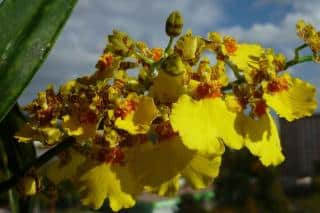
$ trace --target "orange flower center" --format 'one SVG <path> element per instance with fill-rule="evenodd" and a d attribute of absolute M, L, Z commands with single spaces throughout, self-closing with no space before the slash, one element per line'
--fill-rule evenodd
<path fill-rule="evenodd" d="M 152 51 L 152 59 L 155 61 L 159 61 L 161 59 L 162 53 L 163 52 L 161 48 L 153 48 Z"/>
<path fill-rule="evenodd" d="M 99 151 L 95 153 L 91 153 L 94 155 L 92 157 L 96 160 L 100 162 L 115 164 L 117 163 L 119 164 L 123 164 L 124 162 L 125 156 L 123 151 L 118 147 L 117 147 L 109 149 L 110 148 L 103 148 L 99 149 Z"/>
<path fill-rule="evenodd" d="M 258 118 L 259 117 L 263 116 L 266 112 L 267 106 L 264 100 L 262 100 L 257 102 L 256 102 L 253 110 L 254 116 L 255 114 Z"/>
<path fill-rule="evenodd" d="M 220 97 L 222 96 L 221 89 L 221 84 L 218 82 L 211 83 L 203 82 L 205 83 L 200 83 L 196 89 L 196 91 L 198 98 L 202 99 L 203 98 L 211 98 Z"/>
<path fill-rule="evenodd" d="M 285 91 L 289 89 L 289 82 L 287 81 L 288 80 L 282 77 L 278 77 L 280 78 L 277 78 L 268 83 L 267 88 L 269 92 L 278 92 Z"/>
<path fill-rule="evenodd" d="M 131 112 L 136 110 L 137 108 L 138 103 L 132 100 L 127 100 L 122 107 L 116 109 L 115 112 L 115 116 L 117 117 L 121 117 L 123 119 Z"/>
<path fill-rule="evenodd" d="M 112 148 L 108 154 L 106 160 L 106 162 L 113 164 L 119 163 L 117 164 L 123 164 L 124 162 L 124 158 L 125 156 L 122 150 L 121 149 L 117 147 L 118 148 Z"/>
<path fill-rule="evenodd" d="M 227 52 L 230 54 L 232 54 L 236 52 L 237 48 L 237 43 L 235 39 L 231 37 L 227 36 L 223 39 L 223 43 L 225 47 Z"/>
<path fill-rule="evenodd" d="M 170 123 L 171 122 L 164 122 L 160 124 L 155 127 L 155 131 L 156 131 L 159 137 L 159 139 L 160 141 L 166 139 L 170 138 L 171 137 L 176 136 L 179 134 L 176 132 L 174 132 Z"/>
<path fill-rule="evenodd" d="M 96 65 L 96 69 L 97 68 L 101 71 L 102 71 L 110 67 L 111 67 L 113 60 L 112 54 L 108 53 L 107 53 L 103 55 L 99 58 L 99 59 Z"/>
<path fill-rule="evenodd" d="M 90 110 L 87 111 L 83 112 L 80 113 L 79 118 L 80 123 L 91 124 L 96 123 L 97 119 L 97 115 L 95 114 L 96 113 Z"/>

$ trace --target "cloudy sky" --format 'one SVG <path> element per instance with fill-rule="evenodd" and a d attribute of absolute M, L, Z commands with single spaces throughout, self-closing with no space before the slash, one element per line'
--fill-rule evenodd
<path fill-rule="evenodd" d="M 165 19 L 172 10 L 180 10 L 184 16 L 185 22 L 184 29 L 192 28 L 194 33 L 204 35 L 209 31 L 219 31 L 234 36 L 237 40 L 247 42 L 258 42 L 264 45 L 286 53 L 288 57 L 292 57 L 292 49 L 302 43 L 297 38 L 295 32 L 295 24 L 297 20 L 302 18 L 312 23 L 320 29 L 320 0 L 314 0 L 224 0 L 116 0 L 79 0 L 77 5 L 44 65 L 43 65 L 19 100 L 21 104 L 25 104 L 33 99 L 39 91 L 45 88 L 47 84 L 51 83 L 58 86 L 68 79 L 77 77 L 92 72 L 95 64 L 104 47 L 106 40 L 106 35 L 111 33 L 112 29 L 117 29 L 128 32 L 134 39 L 146 41 L 151 46 L 161 46 L 165 47 L 167 40 L 164 29 Z M 320 64 L 297 65 L 292 72 L 296 76 L 303 78 L 316 85 L 320 88 Z"/>

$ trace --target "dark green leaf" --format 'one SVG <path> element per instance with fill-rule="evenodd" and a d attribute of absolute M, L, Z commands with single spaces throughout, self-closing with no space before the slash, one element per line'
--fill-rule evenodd
<path fill-rule="evenodd" d="M 78 0 L 4 0 L 0 5 L 0 122 L 15 103 L 17 99 L 45 59 L 54 42 L 76 3 Z"/>
<path fill-rule="evenodd" d="M 36 156 L 35 148 L 32 143 L 20 143 L 13 137 L 16 132 L 25 124 L 25 119 L 19 109 L 18 105 L 15 105 L 5 117 L 0 124 L 0 146 L 2 162 L 3 171 L 5 171 L 8 180 L 13 174 L 18 173 L 22 169 L 29 165 L 35 160 Z M 32 212 L 27 209 L 31 209 L 33 204 L 32 200 L 30 198 L 26 198 L 20 197 L 16 190 L 10 189 L 8 193 L 9 197 L 11 212 Z"/>

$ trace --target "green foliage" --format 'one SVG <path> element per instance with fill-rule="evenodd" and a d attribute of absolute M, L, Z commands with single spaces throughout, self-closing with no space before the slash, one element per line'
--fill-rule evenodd
<path fill-rule="evenodd" d="M 0 94 L 0 122 L 15 103 L 19 96 L 30 81 L 37 70 L 44 61 L 64 24 L 69 16 L 77 0 L 57 0 L 53 1 L 41 0 L 4 0 L 0 5 Z"/>
<path fill-rule="evenodd" d="M 17 99 L 34 75 L 44 61 L 64 24 L 68 18 L 77 1 L 78 0 L 57 0 L 53 1 L 41 0 L 2 0 L 0 4 L 0 140 L 2 149 L 2 165 L 9 168 L 4 168 L 7 176 L 14 175 L 29 164 L 35 160 L 35 151 L 32 144 L 19 144 L 13 137 L 14 133 L 25 123 L 23 116 L 20 114 L 17 104 L 14 108 Z M 10 190 L 9 195 L 11 211 L 16 212 L 22 209 L 26 211 L 30 210 L 30 204 L 29 199 L 24 198 L 20 198 L 15 190 Z"/>

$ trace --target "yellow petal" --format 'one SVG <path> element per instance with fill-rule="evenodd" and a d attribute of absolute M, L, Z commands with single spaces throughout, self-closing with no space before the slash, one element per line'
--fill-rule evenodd
<path fill-rule="evenodd" d="M 52 161 L 40 170 L 40 173 L 45 175 L 51 181 L 55 184 L 59 184 L 61 182 L 65 180 L 69 180 L 73 178 L 76 175 L 78 167 L 85 161 L 85 157 L 79 153 L 73 150 L 69 150 L 71 151 L 68 151 L 67 156 L 68 158 L 66 162 L 62 162 L 59 160 Z"/>
<path fill-rule="evenodd" d="M 18 187 L 19 193 L 20 193 L 24 196 L 31 196 L 36 194 L 37 192 L 37 185 L 36 181 L 34 177 L 27 176 L 23 178 L 22 178 L 18 185 Z"/>
<path fill-rule="evenodd" d="M 240 112 L 242 111 L 242 107 L 239 102 L 236 96 L 235 95 L 227 94 L 225 97 L 225 101 L 227 105 L 228 109 L 234 112 Z"/>
<path fill-rule="evenodd" d="M 255 120 L 250 117 L 240 114 L 236 123 L 236 127 L 238 131 L 242 132 L 245 139 L 245 145 L 250 151 L 253 155 L 258 156 L 263 165 L 267 166 L 272 165 L 276 166 L 277 165 L 284 161 L 284 157 L 281 150 L 281 146 L 277 128 L 275 123 L 269 112 L 257 120 Z"/>
<path fill-rule="evenodd" d="M 114 171 L 111 170 L 111 165 L 103 163 L 92 167 L 88 170 L 81 173 L 78 181 L 76 184 L 79 188 L 81 198 L 81 202 L 85 205 L 90 206 L 95 209 L 100 208 L 107 197 L 109 198 L 110 206 L 113 211 L 118 211 L 123 208 L 129 208 L 135 205 L 135 201 L 131 195 L 123 191 L 124 189 L 121 184 L 121 182 Z"/>
<path fill-rule="evenodd" d="M 14 137 L 20 142 L 24 143 L 33 142 L 31 141 L 36 140 L 36 136 L 38 135 L 38 131 L 32 128 L 32 125 L 29 123 L 27 123 L 16 133 Z"/>
<path fill-rule="evenodd" d="M 138 182 L 145 186 L 157 187 L 167 181 L 171 179 L 181 172 L 188 164 L 192 159 L 195 153 L 195 152 L 190 150 L 185 147 L 178 136 L 176 136 L 153 144 L 149 142 L 131 147 L 125 151 L 125 160 L 128 167 L 131 173 L 137 178 Z"/>
<path fill-rule="evenodd" d="M 219 60 L 218 60 L 216 64 L 212 67 L 212 71 L 211 76 L 212 80 L 217 80 L 223 86 L 227 86 L 229 82 L 228 76 L 225 67 L 225 63 L 223 61 Z"/>
<path fill-rule="evenodd" d="M 260 57 L 264 52 L 264 50 L 260 45 L 256 44 L 239 44 L 237 47 L 237 49 L 234 54 L 229 57 L 230 61 L 240 69 L 240 70 L 245 71 L 252 69 L 252 66 L 256 66 L 255 65 L 252 61 L 251 57 Z"/>
<path fill-rule="evenodd" d="M 76 114 L 73 115 L 66 115 L 62 116 L 62 128 L 66 131 L 69 136 L 74 136 L 77 140 L 79 142 L 83 142 L 83 141 L 95 136 L 96 132 L 96 123 L 81 123 L 78 118 L 80 116 Z"/>
<path fill-rule="evenodd" d="M 268 105 L 274 109 L 280 117 L 283 117 L 289 121 L 312 115 L 317 107 L 316 96 L 316 90 L 314 86 L 297 78 L 292 78 L 288 74 L 284 77 L 288 78 L 289 84 L 289 89 L 283 91 L 271 93 L 267 91 L 263 96 L 266 101 L 267 105 Z M 264 84 L 265 89 L 267 84 Z"/>
<path fill-rule="evenodd" d="M 118 128 L 125 130 L 132 134 L 140 134 L 145 133 L 149 130 L 151 123 L 156 117 L 158 115 L 158 111 L 157 108 L 154 103 L 152 98 L 144 96 L 140 98 L 140 99 L 136 110 L 128 115 L 123 120 L 119 117 L 115 122 L 115 126 Z"/>
<path fill-rule="evenodd" d="M 181 56 L 183 60 L 191 60 L 197 57 L 199 54 L 204 45 L 204 43 L 202 39 L 198 36 L 196 36 L 192 35 L 192 31 L 190 30 L 188 30 L 185 34 L 180 37 L 176 43 L 175 47 L 175 51 L 179 53 Z"/>
<path fill-rule="evenodd" d="M 183 84 L 184 82 L 184 76 L 183 74 L 175 76 L 168 74 L 164 71 L 160 71 L 158 75 L 154 80 L 153 85 L 150 89 L 151 96 L 155 98 L 155 100 L 156 100 L 162 103 L 168 103 L 175 102 L 183 92 L 184 90 Z"/>
<path fill-rule="evenodd" d="M 83 127 L 81 126 L 79 121 L 78 120 L 74 118 L 69 115 L 66 115 L 62 117 L 63 122 L 62 125 L 63 129 L 67 132 L 69 136 L 80 136 L 84 131 Z"/>
<path fill-rule="evenodd" d="M 156 193 L 160 196 L 175 196 L 179 190 L 179 181 L 181 174 L 177 175 L 171 179 L 161 184 L 160 186 L 156 187 L 146 187 L 147 191 L 150 192 Z"/>
<path fill-rule="evenodd" d="M 156 107 L 152 98 L 144 96 L 139 101 L 139 103 L 136 111 L 135 112 L 133 120 L 135 123 L 145 125 L 150 125 L 150 123 L 154 120 L 157 115 L 158 112 L 157 107 Z"/>
<path fill-rule="evenodd" d="M 183 95 L 176 104 L 174 104 L 170 118 L 171 124 L 174 130 L 178 132 L 181 137 L 184 144 L 190 149 L 199 151 L 205 154 L 220 154 L 224 152 L 224 146 L 222 141 L 228 146 L 234 149 L 240 149 L 243 145 L 242 136 L 234 130 L 234 122 L 236 117 L 236 113 L 229 111 L 224 101 L 220 98 L 210 99 L 205 99 L 198 101 L 192 100 L 188 95 Z"/>
<path fill-rule="evenodd" d="M 206 187 L 212 182 L 214 178 L 218 176 L 221 163 L 221 156 L 208 157 L 202 156 L 204 155 L 197 154 L 192 160 L 189 165 L 185 168 L 182 174 L 193 187 L 193 188 L 197 189 L 201 189 Z"/>
<path fill-rule="evenodd" d="M 27 123 L 23 128 L 18 131 L 14 137 L 20 142 L 26 143 L 31 142 L 37 140 L 48 145 L 53 145 L 61 140 L 63 133 L 58 128 L 50 126 L 38 127 L 34 127 L 29 123 Z"/>
<path fill-rule="evenodd" d="M 60 129 L 53 127 L 42 127 L 40 128 L 39 129 L 40 135 L 42 135 L 43 139 L 42 143 L 43 142 L 46 143 L 48 145 L 53 145 L 61 141 L 63 134 L 60 130 Z"/>
<path fill-rule="evenodd" d="M 59 92 L 64 96 L 66 96 L 71 93 L 72 90 L 78 86 L 79 86 L 77 81 L 75 80 L 71 80 L 67 81 L 64 85 L 63 84 L 60 88 Z"/>

